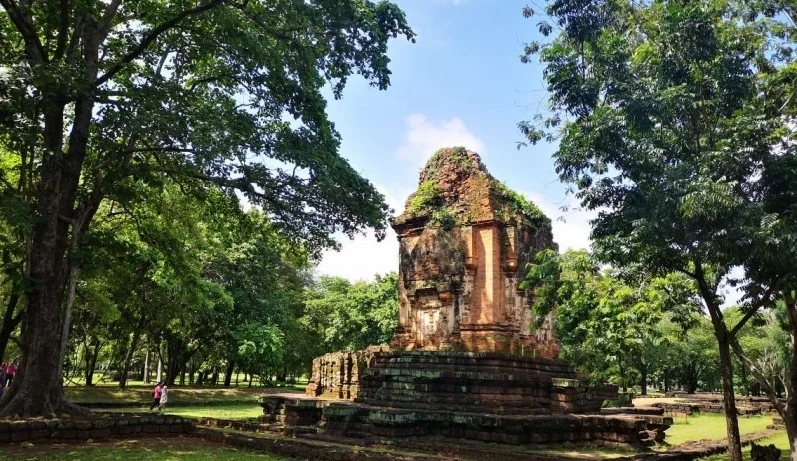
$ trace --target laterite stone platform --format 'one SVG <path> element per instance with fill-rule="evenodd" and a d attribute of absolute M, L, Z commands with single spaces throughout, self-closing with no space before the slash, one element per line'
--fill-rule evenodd
<path fill-rule="evenodd" d="M 260 420 L 288 433 L 307 433 L 309 427 L 326 436 L 375 440 L 433 438 L 445 438 L 519 445 L 530 445 L 567 442 L 586 443 L 604 446 L 651 446 L 664 440 L 664 432 L 672 423 L 672 418 L 664 417 L 662 409 L 619 409 L 602 412 L 601 405 L 604 400 L 617 397 L 617 387 L 612 385 L 591 386 L 564 361 L 490 353 L 438 351 L 390 351 L 373 353 L 367 367 L 360 370 L 358 396 L 351 401 L 275 395 L 260 398 L 265 414 Z"/>

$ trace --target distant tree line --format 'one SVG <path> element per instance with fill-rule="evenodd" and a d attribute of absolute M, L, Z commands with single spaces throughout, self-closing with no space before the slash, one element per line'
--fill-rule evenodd
<path fill-rule="evenodd" d="M 717 346 L 710 320 L 701 306 L 697 286 L 689 277 L 675 273 L 660 277 L 647 277 L 634 266 L 620 270 L 601 266 L 590 252 L 569 250 L 561 255 L 551 251 L 539 253 L 536 263 L 532 264 L 527 284 L 535 288 L 534 310 L 541 315 L 553 312 L 557 336 L 562 348 L 562 357 L 569 360 L 596 380 L 617 383 L 624 392 L 646 396 L 651 388 L 660 393 L 675 392 L 719 392 L 722 388 Z M 749 358 L 775 382 L 777 396 L 785 397 L 785 388 L 779 378 L 786 375 L 789 364 L 789 333 L 784 306 L 780 305 L 771 310 L 761 312 L 738 332 L 738 337 Z M 735 359 L 734 386 L 737 394 L 763 396 L 763 390 L 744 362 Z M 723 310 L 727 325 L 735 325 L 745 314 L 740 306 L 730 306 Z"/>

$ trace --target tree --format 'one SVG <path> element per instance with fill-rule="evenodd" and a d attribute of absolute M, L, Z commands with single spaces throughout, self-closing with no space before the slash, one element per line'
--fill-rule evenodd
<path fill-rule="evenodd" d="M 600 270 L 596 260 L 585 250 L 569 250 L 562 255 L 550 249 L 537 254 L 535 263 L 530 265 L 528 277 L 524 284 L 535 290 L 535 299 L 532 307 L 541 319 L 553 312 L 555 319 L 557 338 L 562 346 L 565 357 L 600 379 L 616 376 L 624 390 L 633 382 L 632 375 L 636 372 L 642 394 L 646 396 L 649 378 L 663 359 L 665 338 L 658 326 L 664 321 L 675 321 L 685 329 L 692 324 L 697 312 L 694 287 L 685 278 L 674 273 L 662 278 L 646 279 L 636 274 L 633 283 L 622 278 L 629 275 L 613 270 Z"/>
<path fill-rule="evenodd" d="M 537 122 L 520 123 L 530 142 L 561 136 L 559 147 L 554 156 L 560 179 L 574 186 L 584 208 L 600 211 L 591 231 L 600 258 L 619 267 L 636 262 L 652 273 L 680 272 L 694 278 L 712 323 L 718 345 L 731 460 L 741 461 L 741 449 L 735 403 L 731 349 L 738 326 L 729 329 L 725 324 L 719 287 L 761 237 L 760 230 L 766 211 L 757 179 L 766 176 L 770 162 L 780 155 L 773 147 L 792 135 L 785 119 L 770 103 L 768 81 L 782 76 L 779 69 L 780 49 L 789 50 L 789 38 L 781 34 L 771 18 L 750 21 L 746 5 L 732 2 L 658 0 L 642 4 L 622 1 L 588 0 L 584 2 L 552 2 L 547 11 L 555 24 L 543 21 L 539 30 L 549 35 L 555 26 L 561 31 L 550 44 L 528 44 L 524 60 L 538 52 L 543 62 L 554 114 Z M 752 305 L 765 302 L 766 289 L 749 301 Z"/>
<path fill-rule="evenodd" d="M 236 190 L 250 202 L 263 208 L 275 224 L 294 239 L 304 241 L 312 254 L 335 244 L 332 236 L 337 230 L 349 235 L 371 226 L 383 237 L 388 209 L 381 195 L 338 154 L 339 137 L 327 117 L 322 89 L 327 84 L 338 98 L 349 78 L 357 73 L 382 90 L 389 85 L 387 46 L 390 37 L 414 37 L 401 10 L 391 3 L 360 0 L 295 2 L 287 0 L 206 0 L 192 4 L 168 0 L 24 2 L 0 0 L 6 15 L 0 18 L 0 144 L 19 161 L 20 175 L 33 185 L 30 196 L 3 181 L 3 193 L 10 193 L 29 206 L 25 272 L 37 289 L 25 291 L 25 326 L 19 377 L 3 398 L 2 415 L 43 415 L 80 410 L 65 400 L 57 361 L 67 285 L 74 266 L 73 256 L 104 198 L 125 192 L 130 179 L 150 186 L 171 177 L 187 194 L 208 183 L 231 195 Z"/>
<path fill-rule="evenodd" d="M 300 321 L 305 328 L 319 336 L 316 355 L 339 350 L 360 350 L 370 345 L 381 344 L 389 342 L 397 324 L 398 314 L 398 274 L 394 272 L 381 276 L 377 276 L 373 282 L 362 282 L 352 283 L 344 278 L 321 276 L 316 285 L 309 288 L 306 297 L 304 314 Z"/>

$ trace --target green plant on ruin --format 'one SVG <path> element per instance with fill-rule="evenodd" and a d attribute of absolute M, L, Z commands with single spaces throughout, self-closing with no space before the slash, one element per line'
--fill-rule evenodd
<path fill-rule="evenodd" d="M 503 183 L 497 182 L 497 192 L 506 202 L 510 207 L 512 211 L 522 216 L 524 220 L 536 227 L 547 226 L 551 224 L 550 219 L 532 202 L 523 195 L 513 190 Z M 507 219 L 507 216 L 502 217 Z"/>
<path fill-rule="evenodd" d="M 441 164 L 446 163 L 453 165 L 459 168 L 467 168 L 475 166 L 473 160 L 468 156 L 466 147 L 458 146 L 457 147 L 443 148 L 436 151 L 427 163 L 423 171 L 423 179 L 427 180 L 438 171 Z"/>
<path fill-rule="evenodd" d="M 417 213 L 421 211 L 438 208 L 442 205 L 442 193 L 440 188 L 434 181 L 426 180 L 420 184 L 419 188 L 412 197 L 406 207 L 406 212 L 412 214 Z"/>
<path fill-rule="evenodd" d="M 433 211 L 431 216 L 429 222 L 432 226 L 440 228 L 447 231 L 451 230 L 457 223 L 457 219 L 455 215 L 448 209 L 444 208 L 440 208 Z"/>

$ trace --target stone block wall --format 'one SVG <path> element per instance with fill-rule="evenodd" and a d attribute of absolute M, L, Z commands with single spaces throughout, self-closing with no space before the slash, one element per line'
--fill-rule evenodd
<path fill-rule="evenodd" d="M 403 440 L 411 438 L 431 436 L 483 442 L 490 442 L 513 445 L 531 445 L 569 442 L 614 447 L 650 446 L 664 439 L 664 432 L 672 423 L 672 419 L 660 416 L 641 417 L 590 415 L 541 415 L 513 416 L 476 413 L 455 413 L 444 411 L 365 407 L 332 403 L 324 411 L 324 430 L 327 434 L 353 438 L 379 437 Z"/>
<path fill-rule="evenodd" d="M 783 419 L 779 417 L 775 417 L 773 418 L 773 422 L 771 425 L 767 426 L 767 429 L 780 430 L 785 430 L 786 428 L 785 423 Z"/>
<path fill-rule="evenodd" d="M 156 415 L 120 415 L 111 417 L 104 417 L 82 420 L 55 419 L 49 420 L 0 420 L 0 443 L 32 441 L 41 441 L 58 442 L 110 438 L 135 435 L 140 436 L 161 436 L 167 434 L 177 435 L 187 433 L 193 430 L 193 424 L 191 420 L 179 417 Z"/>
<path fill-rule="evenodd" d="M 499 414 L 598 413 L 604 400 L 616 398 L 618 387 L 609 385 L 594 387 L 588 386 L 566 362 L 541 358 L 510 356 L 494 353 L 446 352 L 441 351 L 380 352 L 374 356 L 372 365 L 361 375 L 359 394 L 355 401 L 371 405 L 430 410 L 441 408 L 453 411 L 487 412 Z"/>
<path fill-rule="evenodd" d="M 311 377 L 306 388 L 306 395 L 313 397 L 326 397 L 351 400 L 357 397 L 359 390 L 359 381 L 363 370 L 368 367 L 375 353 L 389 350 L 389 346 L 387 345 L 373 346 L 361 351 L 342 351 L 326 354 L 313 360 Z"/>

